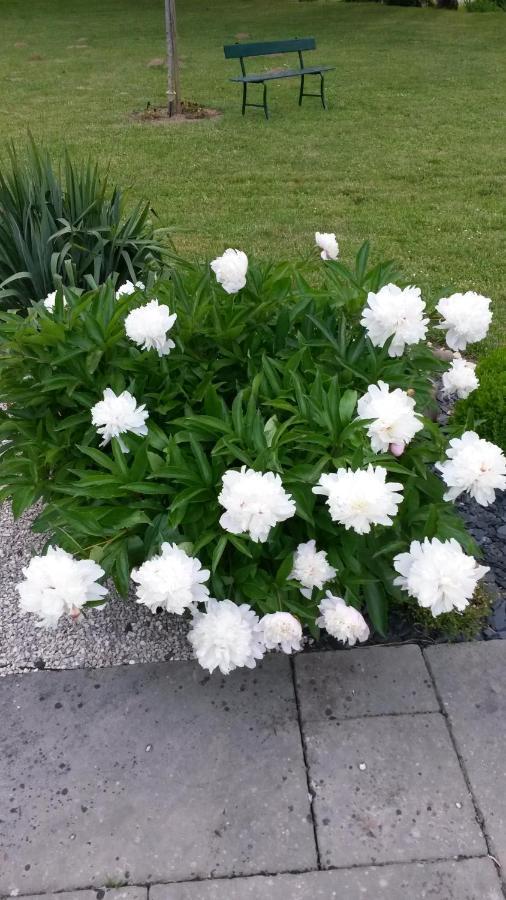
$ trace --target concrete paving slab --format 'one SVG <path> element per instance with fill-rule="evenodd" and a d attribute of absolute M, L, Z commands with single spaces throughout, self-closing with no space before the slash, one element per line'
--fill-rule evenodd
<path fill-rule="evenodd" d="M 295 668 L 303 720 L 320 719 L 322 709 L 327 717 L 343 718 L 382 714 L 439 711 L 439 706 L 420 648 L 414 644 L 400 647 L 380 647 L 359 648 L 334 652 L 318 652 L 300 655 L 295 658 Z"/>
<path fill-rule="evenodd" d="M 331 721 L 322 714 L 322 720 L 309 722 L 305 725 L 306 752 L 313 790 L 318 842 L 323 866 L 344 866 L 448 858 L 459 855 L 482 855 L 486 853 L 486 845 L 475 817 L 474 808 L 442 715 L 435 713 Z"/>
<path fill-rule="evenodd" d="M 99 671 L 41 672 L 3 678 L 0 684 L 0 810 L 0 842 L 3 857 L 0 869 L 0 893 L 29 893 L 67 890 L 124 881 L 136 884 L 258 872 L 316 868 L 316 852 L 289 659 L 273 654 L 255 672 L 238 670 L 226 678 L 205 675 L 195 663 L 174 663 L 104 669 Z"/>
<path fill-rule="evenodd" d="M 485 858 L 429 863 L 417 863 L 289 875 L 257 877 L 180 884 L 152 886 L 150 890 L 150 900 L 435 900 L 504 900 L 492 860 Z"/>
<path fill-rule="evenodd" d="M 472 790 L 484 819 L 485 830 L 490 839 L 492 851 L 499 859 L 506 874 L 506 643 L 502 641 L 491 641 L 432 647 L 425 652 L 444 706 L 448 714 L 451 728 L 457 747 L 470 781 Z"/>

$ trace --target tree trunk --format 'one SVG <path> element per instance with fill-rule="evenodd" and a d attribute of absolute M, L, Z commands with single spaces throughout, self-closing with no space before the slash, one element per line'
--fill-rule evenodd
<path fill-rule="evenodd" d="M 181 112 L 181 104 L 179 80 L 179 63 L 177 53 L 177 42 L 176 23 L 175 0 L 165 0 L 165 10 L 167 53 L 168 89 L 167 93 L 168 101 L 168 111 L 170 117 Z"/>

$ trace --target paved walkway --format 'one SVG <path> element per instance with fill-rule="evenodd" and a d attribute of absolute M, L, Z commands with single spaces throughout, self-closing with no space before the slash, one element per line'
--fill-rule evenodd
<path fill-rule="evenodd" d="M 209 678 L 194 663 L 179 662 L 66 672 L 43 671 L 0 679 L 0 895 L 50 895 L 57 892 L 59 900 L 149 900 L 175 900 L 433 900 L 504 900 L 498 866 L 506 870 L 506 647 L 505 641 L 419 648 L 413 645 L 298 655 L 294 660 L 273 654 L 256 670 Z"/>

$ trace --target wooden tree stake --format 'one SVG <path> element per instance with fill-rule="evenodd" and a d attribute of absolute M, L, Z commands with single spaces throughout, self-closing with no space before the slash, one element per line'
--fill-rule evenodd
<path fill-rule="evenodd" d="M 179 78 L 179 62 L 177 54 L 177 38 L 176 23 L 175 0 L 165 0 L 165 10 L 167 53 L 168 89 L 167 93 L 168 101 L 168 111 L 170 117 L 181 112 L 181 104 Z"/>

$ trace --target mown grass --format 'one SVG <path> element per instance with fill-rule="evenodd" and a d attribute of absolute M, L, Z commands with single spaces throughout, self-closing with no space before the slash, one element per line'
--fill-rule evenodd
<path fill-rule="evenodd" d="M 506 14 L 493 13 L 481 15 L 321 0 L 177 0 L 183 96 L 223 110 L 221 119 L 166 127 L 134 123 L 130 112 L 165 102 L 165 70 L 146 65 L 164 54 L 163 0 L 10 0 L 2 9 L 0 135 L 22 141 L 28 127 L 57 154 L 66 143 L 74 153 L 110 162 L 113 179 L 132 186 L 133 196 L 149 196 L 162 223 L 173 226 L 180 251 L 201 257 L 233 245 L 254 253 L 293 256 L 310 248 L 313 230 L 336 230 L 346 260 L 366 236 L 372 240 L 375 255 L 398 258 L 408 278 L 420 285 L 429 299 L 456 289 L 478 289 L 494 297 L 496 316 L 492 342 L 501 342 L 506 326 L 505 203 L 505 154 Z M 240 118 L 239 88 L 226 80 L 239 67 L 223 59 L 222 45 L 242 32 L 260 40 L 311 34 L 318 40 L 314 60 L 337 65 L 328 78 L 329 111 L 324 113 L 316 100 L 307 99 L 300 111 L 297 105 L 297 83 L 289 79 L 269 86 L 272 119 L 267 124 L 257 109 Z M 284 65 L 286 58 L 260 61 L 269 65 Z"/>

